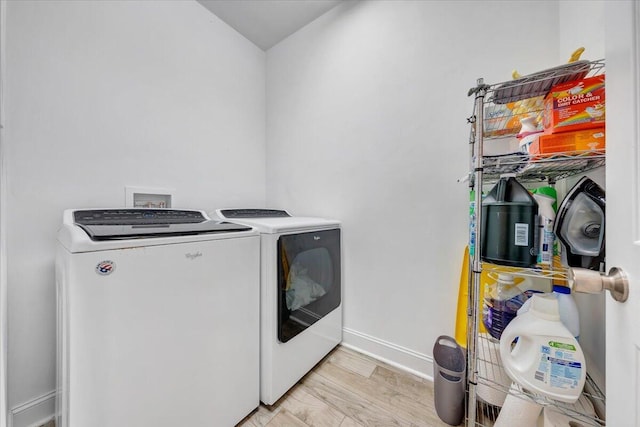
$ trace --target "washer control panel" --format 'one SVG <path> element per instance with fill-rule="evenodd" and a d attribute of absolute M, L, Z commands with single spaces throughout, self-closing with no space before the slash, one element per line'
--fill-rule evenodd
<path fill-rule="evenodd" d="M 129 225 L 152 224 L 189 224 L 198 223 L 208 220 L 200 211 L 184 210 L 130 209 L 103 209 L 101 210 L 79 210 L 74 212 L 74 223 L 81 225 Z"/>

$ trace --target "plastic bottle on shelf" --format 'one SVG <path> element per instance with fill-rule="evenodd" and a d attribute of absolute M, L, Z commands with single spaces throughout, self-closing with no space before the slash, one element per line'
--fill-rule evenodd
<path fill-rule="evenodd" d="M 562 285 L 555 285 L 554 283 L 552 295 L 558 300 L 560 319 L 564 325 L 573 335 L 579 341 L 580 328 L 579 313 L 576 302 L 572 295 L 569 287 Z M 530 309 L 531 299 L 527 299 L 523 304 L 518 311 L 517 315 L 519 316 L 525 313 Z"/>
<path fill-rule="evenodd" d="M 483 323 L 492 337 L 500 339 L 503 331 L 508 324 L 517 315 L 517 310 L 521 307 L 525 300 L 520 291 L 515 284 L 513 275 L 508 274 L 499 274 L 496 282 L 485 285 L 483 309 Z"/>
<path fill-rule="evenodd" d="M 574 298 L 569 287 L 565 286 L 555 285 L 553 287 L 553 294 L 557 297 L 560 319 L 565 326 L 573 335 L 579 341 L 580 329 L 579 312 Z"/>
<path fill-rule="evenodd" d="M 484 326 L 492 337 L 499 339 L 507 325 L 515 318 L 519 310 L 522 306 L 530 297 L 533 293 L 548 292 L 552 289 L 549 280 L 544 279 L 534 280 L 528 277 L 520 277 L 516 278 L 511 274 L 503 273 L 499 273 L 495 282 L 485 283 L 483 303 L 483 314 L 482 318 Z"/>
<path fill-rule="evenodd" d="M 512 380 L 530 391 L 564 402 L 574 403 L 579 397 L 583 389 L 586 378 L 586 368 L 584 354 L 578 342 L 573 335 L 560 320 L 558 301 L 552 294 L 536 294 L 532 296 L 529 310 L 515 318 L 503 332 L 500 342 L 500 354 L 505 371 Z"/>
<path fill-rule="evenodd" d="M 542 130 L 538 129 L 537 120 L 536 116 L 531 116 L 520 119 L 521 125 L 521 129 L 516 137 L 520 139 L 519 146 L 520 152 L 525 154 L 529 154 L 529 148 L 532 143 L 537 140 L 542 132 Z"/>
<path fill-rule="evenodd" d="M 553 198 L 552 209 L 553 207 L 554 214 L 557 213 L 558 208 L 557 203 L 557 191 L 554 187 L 550 186 L 543 186 L 541 187 L 537 187 L 532 190 L 532 194 L 542 194 Z M 553 254 L 554 256 L 559 255 L 559 244 L 558 239 L 554 237 L 554 241 Z"/>
<path fill-rule="evenodd" d="M 482 200 L 482 231 L 480 242 L 482 259 L 491 263 L 521 267 L 530 267 L 536 264 L 538 247 L 537 243 L 538 237 L 536 220 L 538 213 L 538 205 L 534 197 L 515 178 L 515 174 L 502 174 L 498 182 Z"/>
<path fill-rule="evenodd" d="M 557 213 L 557 191 L 554 187 L 548 186 L 541 186 L 543 187 L 538 187 L 533 189 L 532 192 L 534 195 L 537 194 L 543 194 L 553 198 L 553 202 L 552 207 L 555 213 L 556 211 Z"/>
<path fill-rule="evenodd" d="M 552 206 L 554 201 L 553 198 L 544 194 L 536 193 L 535 192 L 534 197 L 538 204 L 539 212 L 539 247 L 537 259 L 538 264 L 550 266 L 552 264 L 552 260 L 554 253 L 554 247 L 555 237 L 554 230 L 555 212 Z"/>
<path fill-rule="evenodd" d="M 476 235 L 476 217 L 475 208 L 476 210 L 475 201 L 475 190 L 471 190 L 470 193 L 469 216 L 469 255 L 473 257 L 475 255 Z"/>

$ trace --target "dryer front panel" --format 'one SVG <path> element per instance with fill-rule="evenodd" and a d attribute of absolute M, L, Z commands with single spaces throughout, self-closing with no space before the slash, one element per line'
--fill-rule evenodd
<path fill-rule="evenodd" d="M 281 236 L 278 241 L 278 340 L 283 343 L 289 341 L 341 305 L 341 262 L 340 229 L 327 230 L 287 235 Z"/>

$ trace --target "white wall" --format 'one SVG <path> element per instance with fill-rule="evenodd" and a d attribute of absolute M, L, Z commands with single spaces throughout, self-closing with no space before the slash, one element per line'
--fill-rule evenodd
<path fill-rule="evenodd" d="M 558 41 L 560 49 L 558 59 L 561 63 L 566 61 L 574 50 L 579 47 L 586 47 L 581 59 L 593 60 L 605 58 L 605 37 L 604 24 L 605 0 L 563 0 L 558 2 L 559 12 L 559 37 Z"/>
<path fill-rule="evenodd" d="M 265 202 L 265 54 L 196 2 L 180 1 L 67 1 L 7 2 L 6 31 L 6 94 L 5 151 L 7 170 L 7 244 L 9 311 L 9 407 L 17 412 L 13 420 L 15 426 L 32 424 L 40 414 L 51 415 L 52 394 L 55 387 L 55 326 L 54 249 L 56 232 L 64 208 L 119 206 L 124 204 L 124 185 L 150 186 L 175 188 L 180 207 L 211 209 L 226 206 L 263 206 Z M 43 396 L 42 404 L 30 406 L 38 396 Z"/>
<path fill-rule="evenodd" d="M 294 214 L 333 217 L 343 220 L 345 281 L 344 314 L 346 342 L 430 377 L 432 347 L 439 334 L 453 335 L 461 263 L 467 236 L 468 187 L 455 181 L 467 173 L 469 127 L 465 120 L 472 114 L 473 100 L 465 95 L 479 76 L 492 83 L 510 79 L 514 67 L 524 74 L 558 64 L 558 6 L 556 2 L 394 1 L 350 2 L 329 12 L 267 52 L 267 204 L 290 209 Z M 532 30 L 525 22 L 542 22 L 532 43 Z"/>

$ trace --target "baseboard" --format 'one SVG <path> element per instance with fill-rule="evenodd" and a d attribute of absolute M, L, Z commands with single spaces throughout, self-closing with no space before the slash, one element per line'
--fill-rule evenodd
<path fill-rule="evenodd" d="M 47 393 L 13 408 L 10 411 L 8 419 L 8 427 L 38 427 L 52 420 L 54 416 L 56 391 L 54 390 Z"/>
<path fill-rule="evenodd" d="M 433 381 L 433 361 L 432 357 L 381 339 L 347 328 L 343 328 L 343 345 L 398 368 L 423 378 Z"/>

